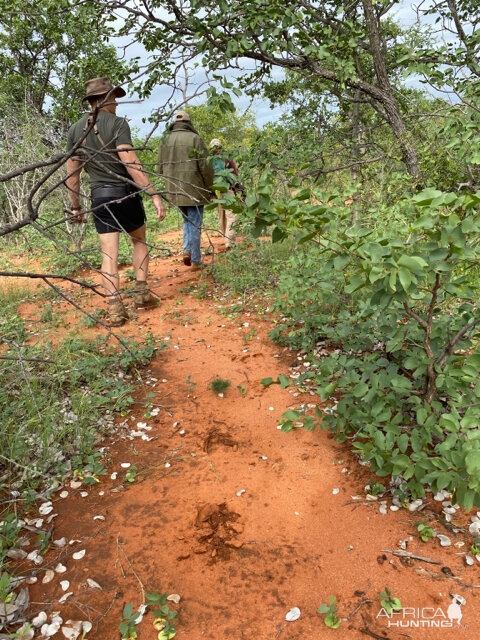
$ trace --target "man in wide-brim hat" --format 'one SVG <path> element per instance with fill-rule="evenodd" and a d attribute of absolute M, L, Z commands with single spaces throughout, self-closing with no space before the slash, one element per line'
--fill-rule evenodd
<path fill-rule="evenodd" d="M 128 314 L 120 295 L 118 268 L 119 232 L 128 233 L 133 244 L 133 263 L 136 273 L 136 282 L 134 300 L 136 306 L 144 306 L 154 302 L 147 284 L 149 256 L 146 240 L 146 218 L 140 192 L 143 191 L 152 197 L 158 220 L 164 220 L 165 210 L 162 200 L 144 170 L 132 146 L 130 128 L 126 119 L 116 116 L 117 98 L 127 95 L 122 87 L 113 85 L 107 77 L 89 79 L 86 83 L 86 94 L 83 100 L 90 104 L 90 112 L 69 128 L 66 152 L 74 151 L 67 161 L 67 186 L 72 205 L 72 213 L 79 222 L 85 220 L 80 203 L 80 175 L 82 168 L 88 172 L 91 190 L 93 219 L 99 236 L 102 254 L 102 282 L 108 301 L 109 325 L 120 326 L 128 319 Z"/>

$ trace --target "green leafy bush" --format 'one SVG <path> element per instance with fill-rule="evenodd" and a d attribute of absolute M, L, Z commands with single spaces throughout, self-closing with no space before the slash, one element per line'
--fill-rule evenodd
<path fill-rule="evenodd" d="M 351 440 L 354 449 L 380 477 L 394 476 L 396 491 L 403 496 L 423 496 L 428 486 L 434 491 L 446 489 L 452 492 L 455 500 L 467 509 L 480 504 L 480 380 L 479 317 L 477 307 L 479 281 L 477 267 L 480 251 L 478 247 L 480 194 L 459 195 L 428 189 L 403 202 L 403 222 L 397 218 L 377 229 L 358 221 L 352 225 L 352 214 L 344 205 L 345 196 L 324 194 L 316 197 L 329 205 L 295 205 L 292 221 L 293 206 L 269 207 L 265 215 L 257 201 L 257 226 L 260 231 L 268 224 L 276 224 L 278 239 L 293 233 L 299 242 L 317 239 L 321 247 L 321 272 L 332 274 L 329 282 L 317 279 L 317 296 L 313 303 L 315 309 L 332 295 L 330 282 L 338 282 L 337 298 L 341 300 L 329 322 L 305 324 L 299 335 L 304 345 L 321 335 L 330 347 L 327 357 L 312 359 L 312 368 L 300 377 L 299 384 L 309 378 L 329 408 L 325 416 L 318 412 L 316 416 L 289 415 L 283 423 L 286 431 L 293 420 L 302 419 L 308 429 L 320 424 L 334 432 L 340 441 Z M 285 295 L 284 311 L 291 310 L 287 322 L 296 323 L 302 315 Z M 302 345 L 294 335 L 293 344 Z"/>

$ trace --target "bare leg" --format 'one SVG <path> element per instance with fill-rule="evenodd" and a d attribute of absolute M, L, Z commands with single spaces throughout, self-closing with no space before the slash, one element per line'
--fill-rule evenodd
<path fill-rule="evenodd" d="M 118 295 L 119 291 L 118 261 L 119 241 L 119 232 L 110 232 L 112 233 L 99 234 L 102 256 L 102 264 L 101 268 L 102 274 L 102 283 L 106 293 L 110 296 Z"/>
<path fill-rule="evenodd" d="M 146 281 L 148 276 L 149 256 L 148 248 L 146 244 L 146 226 L 145 224 L 137 229 L 129 233 L 133 246 L 133 255 L 132 260 L 136 273 L 136 277 L 137 281 Z"/>

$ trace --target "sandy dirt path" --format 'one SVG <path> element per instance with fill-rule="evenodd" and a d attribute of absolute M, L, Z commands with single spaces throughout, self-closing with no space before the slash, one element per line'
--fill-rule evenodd
<path fill-rule="evenodd" d="M 177 636 L 179 640 L 305 640 L 375 638 L 430 640 L 475 640 L 480 632 L 480 590 L 463 586 L 480 584 L 479 569 L 464 566 L 461 547 L 442 548 L 437 541 L 419 542 L 414 523 L 430 520 L 439 532 L 450 535 L 454 544 L 468 538 L 449 533 L 425 511 L 421 516 L 402 510 L 381 515 L 377 504 L 356 501 L 371 475 L 340 445 L 323 431 L 282 433 L 276 426 L 284 410 L 317 400 L 308 393 L 293 397 L 291 390 L 274 385 L 264 389 L 260 379 L 288 372 L 298 355 L 275 344 L 268 339 L 269 316 L 257 316 L 252 308 L 229 318 L 231 299 L 200 298 L 194 291 L 212 280 L 207 273 L 195 274 L 181 263 L 178 233 L 166 235 L 174 255 L 152 261 L 152 281 L 162 303 L 157 309 L 138 311 L 138 318 L 117 331 L 121 335 L 142 339 L 148 331 L 167 340 L 170 346 L 159 352 L 143 374 L 144 388 L 139 388 L 125 434 L 143 429 L 151 440 L 134 439 L 106 440 L 105 458 L 108 472 L 96 486 L 70 489 L 66 500 L 55 495 L 55 537 L 77 541 L 62 551 L 49 550 L 44 566 L 37 570 L 38 582 L 30 587 L 33 611 L 59 612 L 63 620 L 90 620 L 94 625 L 87 638 L 98 640 L 118 640 L 123 605 L 130 602 L 136 610 L 148 592 L 179 594 Z M 316 609 L 332 595 L 337 597 L 341 628 L 328 629 Z M 388 586 L 405 608 L 390 620 L 382 610 L 377 593 Z M 385 551 L 410 538 L 407 551 L 437 560 L 438 564 L 410 560 L 407 564 Z M 466 598 L 461 625 L 446 616 L 454 592 Z M 148 640 L 157 638 L 149 612 L 138 626 L 138 639 Z M 47 584 L 40 582 L 46 568 L 62 562 L 68 570 Z M 215 375 L 232 381 L 222 398 L 208 388 Z M 126 483 L 123 463 L 137 466 L 137 481 Z M 144 401 L 148 392 L 159 413 L 146 419 Z M 70 596 L 60 605 L 60 580 L 68 580 Z M 288 623 L 284 617 L 293 606 L 301 610 L 300 618 Z M 72 553 L 85 549 L 85 557 L 74 561 Z M 86 579 L 94 579 L 103 589 L 92 589 Z"/>

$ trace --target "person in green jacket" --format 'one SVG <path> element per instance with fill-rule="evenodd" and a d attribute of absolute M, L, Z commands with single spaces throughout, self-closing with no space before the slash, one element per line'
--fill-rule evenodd
<path fill-rule="evenodd" d="M 168 201 L 179 208 L 184 219 L 183 230 L 183 261 L 186 266 L 191 266 L 193 271 L 202 268 L 200 247 L 204 205 L 210 202 L 214 173 L 205 142 L 192 125 L 189 114 L 185 111 L 177 111 L 159 147 L 158 158 L 158 174 L 164 177 L 165 189 L 164 193 Z"/>

